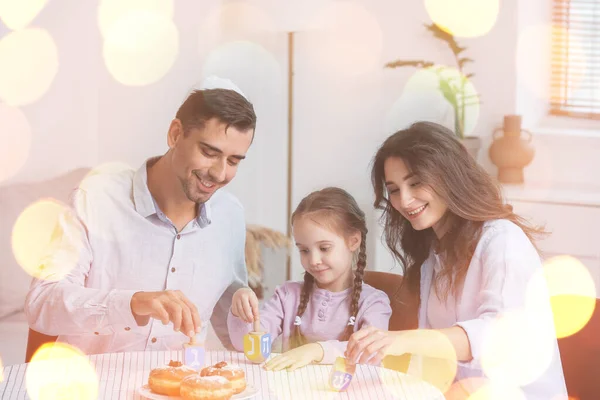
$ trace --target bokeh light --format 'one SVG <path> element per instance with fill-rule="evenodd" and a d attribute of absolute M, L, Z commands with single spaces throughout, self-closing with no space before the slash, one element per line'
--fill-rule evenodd
<path fill-rule="evenodd" d="M 495 24 L 499 13 L 499 0 L 425 0 L 425 6 L 428 14 L 433 22 L 451 34 L 457 37 L 478 37 L 487 34 Z"/>
<path fill-rule="evenodd" d="M 405 128 L 412 123 L 421 120 L 437 122 L 454 130 L 454 111 L 451 105 L 444 97 L 440 89 L 440 78 L 459 84 L 461 77 L 460 72 L 455 68 L 440 66 L 436 66 L 429 68 L 416 70 L 407 81 L 401 95 L 394 103 L 388 113 L 385 124 L 386 131 L 391 133 Z M 467 80 L 464 89 L 464 95 L 469 98 L 465 104 L 465 124 L 464 131 L 466 136 L 472 135 L 479 119 L 480 106 L 477 100 L 478 93 L 471 81 Z"/>
<path fill-rule="evenodd" d="M 289 371 L 285 370 L 279 371 L 269 371 L 267 374 L 267 383 L 271 394 L 274 398 L 282 400 L 304 399 L 313 398 L 317 392 L 319 399 L 328 400 L 333 399 L 338 397 L 337 393 L 331 390 L 328 386 L 329 366 L 319 366 L 316 368 L 328 369 L 325 371 L 313 371 L 318 376 L 323 376 L 325 379 L 314 379 L 309 385 L 303 377 L 302 370 Z"/>
<path fill-rule="evenodd" d="M 33 203 L 24 210 L 17 219 L 12 229 L 12 248 L 15 259 L 25 272 L 33 277 L 55 281 L 61 279 L 75 266 L 76 258 L 78 253 L 77 249 L 65 249 L 66 253 L 62 254 L 60 265 L 53 265 L 50 271 L 48 265 L 44 265 L 44 257 L 48 255 L 51 243 L 56 240 L 60 239 L 56 230 L 59 217 L 67 215 L 67 207 L 56 200 L 50 199 L 45 199 Z"/>
<path fill-rule="evenodd" d="M 444 393 L 445 397 L 445 400 L 468 400 L 472 394 L 476 392 L 480 389 L 489 384 L 489 380 L 483 377 L 473 377 L 471 378 L 467 378 L 459 381 L 455 381 L 449 389 Z"/>
<path fill-rule="evenodd" d="M 331 4 L 336 2 L 336 0 L 303 0 L 300 2 L 289 2 L 277 0 L 242 0 L 245 2 L 253 5 L 267 13 L 274 21 L 276 25 L 275 28 L 277 32 L 296 32 L 301 33 L 311 29 L 310 24 L 318 11 Z"/>
<path fill-rule="evenodd" d="M 211 49 L 219 43 L 252 39 L 259 36 L 263 33 L 270 32 L 271 36 L 275 30 L 275 24 L 271 16 L 261 9 L 247 2 L 235 1 L 214 7 L 207 15 L 200 25 L 199 36 L 199 44 L 201 53 L 204 53 L 206 49 Z"/>
<path fill-rule="evenodd" d="M 103 51 L 104 60 L 108 70 L 115 80 L 125 85 L 134 86 L 148 85 L 156 82 L 166 75 L 173 65 L 179 52 L 179 34 L 177 28 L 172 20 L 165 16 L 154 12 L 146 11 L 128 13 L 111 25 L 106 34 Z"/>
<path fill-rule="evenodd" d="M 489 384 L 484 386 L 468 397 L 468 400 L 528 400 L 522 390 L 517 387 L 510 386 L 501 384 Z"/>
<path fill-rule="evenodd" d="M 95 370 L 83 353 L 74 347 L 63 343 L 47 343 L 41 346 L 34 355 L 25 373 L 26 387 L 29 397 L 34 400 L 49 400 L 53 399 L 70 400 L 84 400 L 97 398 L 99 384 L 97 375 Z"/>
<path fill-rule="evenodd" d="M 44 30 L 36 28 L 26 29 L 9 33 L 0 40 L 0 98 L 9 105 L 18 106 L 30 104 L 40 99 L 49 89 L 57 73 L 59 64 L 56 45 L 49 33 Z"/>
<path fill-rule="evenodd" d="M 526 385 L 540 377 L 550 364 L 554 355 L 555 341 L 551 325 L 551 316 L 546 313 L 537 314 L 538 308 L 530 312 L 523 310 L 508 312 L 491 321 L 483 343 L 481 362 L 484 372 L 495 383 L 499 383 L 507 387 L 518 387 Z"/>
<path fill-rule="evenodd" d="M 0 19 L 10 30 L 18 30 L 23 29 L 26 27 L 32 22 L 45 6 L 48 0 L 0 0 Z"/>
<path fill-rule="evenodd" d="M 109 162 L 103 163 L 92 168 L 86 175 L 84 179 L 91 177 L 95 175 L 106 174 L 118 174 L 127 171 L 135 171 L 135 169 L 127 163 L 119 161 L 113 161 Z"/>
<path fill-rule="evenodd" d="M 537 293 L 546 289 L 549 295 L 557 338 L 563 338 L 574 334 L 581 330 L 588 322 L 593 314 L 596 304 L 596 290 L 593 278 L 587 268 L 577 258 L 567 255 L 563 255 L 550 258 L 545 261 L 543 274 L 545 279 L 543 283 L 547 284 L 547 289 L 537 282 L 532 282 L 528 287 L 528 299 L 536 297 Z M 529 300 L 530 304 L 534 300 Z"/>
<path fill-rule="evenodd" d="M 112 25 L 130 13 L 149 12 L 159 15 L 169 20 L 173 19 L 174 11 L 174 0 L 101 0 L 98 10 L 98 23 L 102 35 L 106 36 Z"/>
<path fill-rule="evenodd" d="M 385 368 L 378 368 L 378 372 L 380 381 L 387 393 L 398 399 L 411 398 L 406 396 L 412 393 L 406 388 L 413 386 L 419 386 L 418 394 L 425 399 L 438 398 L 441 394 L 441 389 L 424 377 L 418 376 L 418 377 L 411 374 L 402 374 L 396 371 Z"/>
<path fill-rule="evenodd" d="M 4 104 L 0 104 L 0 134 L 0 182 L 8 179 L 16 175 L 25 164 L 29 154 L 31 143 L 31 128 L 24 113 L 18 108 L 9 106 Z"/>
<path fill-rule="evenodd" d="M 410 340 L 410 335 L 418 336 L 420 341 L 431 343 L 438 349 L 438 358 L 425 357 L 412 355 L 408 372 L 427 382 L 438 389 L 443 393 L 451 386 L 456 376 L 457 368 L 457 356 L 454 348 L 447 336 L 440 332 L 433 330 L 420 330 L 418 331 L 407 331 L 405 336 L 406 340 Z M 383 374 L 381 378 L 385 386 L 394 396 L 398 396 L 398 389 L 392 385 L 390 379 L 391 375 L 384 375 L 391 370 L 382 367 L 381 371 Z"/>
<path fill-rule="evenodd" d="M 372 14 L 359 4 L 352 2 L 337 2 L 325 7 L 317 13 L 309 23 L 308 34 L 314 40 L 311 40 L 311 50 L 307 57 L 315 57 L 314 64 L 330 70 L 332 76 L 354 77 L 380 68 L 383 43 L 383 33 L 377 20 Z"/>
<path fill-rule="evenodd" d="M 281 66 L 270 51 L 256 43 L 247 41 L 234 41 L 223 44 L 208 54 L 204 63 L 202 73 L 203 77 L 214 75 L 230 79 L 237 84 L 241 82 L 245 83 L 244 87 L 240 87 L 246 96 L 252 98 L 252 94 L 268 93 L 276 95 L 281 92 L 281 85 L 283 78 Z M 244 68 L 238 67 L 244 64 Z"/>

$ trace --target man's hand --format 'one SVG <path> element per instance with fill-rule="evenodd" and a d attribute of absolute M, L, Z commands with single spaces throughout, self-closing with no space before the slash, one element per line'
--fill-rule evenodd
<path fill-rule="evenodd" d="M 295 348 L 273 358 L 265 364 L 264 369 L 268 370 L 279 371 L 285 368 L 290 371 L 303 367 L 314 362 L 320 362 L 323 358 L 324 354 L 322 346 L 318 343 L 311 343 Z"/>
<path fill-rule="evenodd" d="M 259 304 L 257 296 L 252 289 L 246 288 L 241 288 L 236 291 L 233 296 L 231 310 L 233 315 L 248 323 L 252 323 L 259 315 Z"/>
<path fill-rule="evenodd" d="M 130 305 L 132 312 L 137 320 L 140 317 L 153 318 L 159 320 L 165 325 L 172 322 L 175 331 L 181 331 L 190 337 L 200 332 L 201 322 L 196 306 L 180 291 L 174 291 L 146 292 L 138 292 L 133 295 Z"/>

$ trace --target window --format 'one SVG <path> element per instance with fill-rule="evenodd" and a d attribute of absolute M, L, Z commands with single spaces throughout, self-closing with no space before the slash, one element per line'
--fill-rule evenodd
<path fill-rule="evenodd" d="M 552 41 L 551 80 L 551 95 L 550 114 L 556 115 L 600 120 L 600 0 L 553 0 L 552 20 L 554 25 Z"/>

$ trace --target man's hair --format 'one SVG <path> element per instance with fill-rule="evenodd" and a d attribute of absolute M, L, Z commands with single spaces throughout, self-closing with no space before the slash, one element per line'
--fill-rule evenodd
<path fill-rule="evenodd" d="M 254 130 L 256 126 L 256 117 L 253 106 L 246 98 L 234 90 L 224 89 L 207 89 L 203 90 L 196 90 L 191 93 L 177 111 L 176 118 L 180 120 L 186 134 L 193 128 L 202 128 L 208 120 L 215 118 L 226 124 L 226 129 L 232 126 L 241 131 Z"/>

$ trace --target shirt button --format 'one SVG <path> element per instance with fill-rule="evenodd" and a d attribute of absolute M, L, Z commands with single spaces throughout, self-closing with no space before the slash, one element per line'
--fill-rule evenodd
<path fill-rule="evenodd" d="M 179 234 L 175 237 L 179 240 L 181 237 L 181 235 Z"/>
<path fill-rule="evenodd" d="M 128 327 L 123 328 L 126 330 L 124 331 L 130 331 L 130 329 L 132 328 Z"/>
<path fill-rule="evenodd" d="M 322 318 L 324 317 L 324 312 L 323 311 L 319 311 L 318 316 Z"/>
<path fill-rule="evenodd" d="M 321 306 L 327 306 L 327 302 L 325 301 L 324 300 L 321 304 L 323 305 Z"/>
<path fill-rule="evenodd" d="M 173 266 L 171 269 L 171 273 L 172 271 L 174 273 L 176 270 Z"/>
<path fill-rule="evenodd" d="M 152 343 L 156 343 L 157 339 L 158 338 L 153 337 L 151 340 Z"/>

